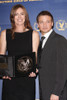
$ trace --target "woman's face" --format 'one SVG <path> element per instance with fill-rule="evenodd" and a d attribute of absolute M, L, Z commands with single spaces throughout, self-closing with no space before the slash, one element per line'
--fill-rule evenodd
<path fill-rule="evenodd" d="M 15 13 L 14 20 L 16 26 L 20 25 L 24 25 L 25 19 L 25 13 L 23 9 L 22 8 L 18 8 Z"/>

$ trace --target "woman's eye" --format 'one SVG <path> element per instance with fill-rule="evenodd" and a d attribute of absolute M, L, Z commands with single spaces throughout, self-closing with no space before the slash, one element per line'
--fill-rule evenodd
<path fill-rule="evenodd" d="M 19 15 L 17 14 L 16 12 L 15 16 Z"/>
<path fill-rule="evenodd" d="M 24 13 L 21 13 L 21 15 L 24 15 Z"/>
<path fill-rule="evenodd" d="M 41 25 L 43 22 L 40 22 Z"/>

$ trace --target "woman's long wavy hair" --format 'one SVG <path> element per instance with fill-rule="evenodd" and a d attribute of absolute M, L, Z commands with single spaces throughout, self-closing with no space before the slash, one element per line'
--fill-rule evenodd
<path fill-rule="evenodd" d="M 10 15 L 10 19 L 12 27 L 11 30 L 12 35 L 12 39 L 14 39 L 14 35 L 15 29 L 16 28 L 14 19 L 16 11 L 18 8 L 22 8 L 24 10 L 25 16 L 25 23 L 24 24 L 25 28 L 32 29 L 29 19 L 29 17 L 25 7 L 24 6 L 20 4 L 16 4 L 16 5 L 12 7 Z"/>

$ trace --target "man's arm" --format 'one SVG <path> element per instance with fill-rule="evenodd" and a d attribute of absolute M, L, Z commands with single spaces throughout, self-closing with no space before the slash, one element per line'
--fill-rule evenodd
<path fill-rule="evenodd" d="M 50 98 L 50 100 L 56 100 L 54 99 L 59 100 L 59 98 L 61 94 L 62 90 L 63 91 L 67 78 L 67 40 L 65 38 L 61 37 L 59 41 L 56 43 L 58 43 L 57 46 L 57 60 L 56 73 L 56 77 L 55 86 Z"/>

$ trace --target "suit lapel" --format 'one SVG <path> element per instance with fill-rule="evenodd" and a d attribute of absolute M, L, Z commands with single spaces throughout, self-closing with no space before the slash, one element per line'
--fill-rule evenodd
<path fill-rule="evenodd" d="M 50 41 L 55 34 L 54 30 L 50 35 L 44 46 L 43 51 L 46 47 L 47 46 L 50 44 Z"/>
<path fill-rule="evenodd" d="M 44 46 L 44 48 L 43 48 L 41 56 L 45 53 L 47 48 L 49 47 L 52 37 L 56 34 L 54 30 L 50 35 Z"/>
<path fill-rule="evenodd" d="M 41 57 L 39 65 L 41 68 L 42 62 L 44 58 L 43 55 L 44 57 L 47 52 L 47 48 L 48 49 L 52 42 L 51 39 L 52 41 L 52 39 L 55 35 L 56 34 L 54 30 L 50 35 L 48 39 L 45 44 L 41 54 Z"/>

